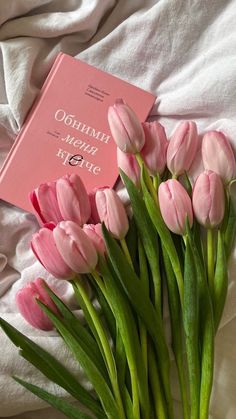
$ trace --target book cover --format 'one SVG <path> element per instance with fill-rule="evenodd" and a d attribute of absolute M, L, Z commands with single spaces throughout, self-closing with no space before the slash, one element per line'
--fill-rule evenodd
<path fill-rule="evenodd" d="M 81 177 L 88 192 L 95 187 L 107 185 L 113 187 L 118 176 L 116 157 L 116 146 L 111 136 L 107 116 L 108 107 L 113 104 L 117 98 L 122 98 L 127 104 L 133 108 L 141 121 L 145 121 L 155 100 L 153 95 L 133 85 L 61 52 L 57 57 L 39 94 L 27 117 L 25 122 L 0 172 L 0 198 L 27 211 L 32 211 L 28 196 L 30 192 L 40 184 L 54 180 L 68 173 L 78 173 Z"/>

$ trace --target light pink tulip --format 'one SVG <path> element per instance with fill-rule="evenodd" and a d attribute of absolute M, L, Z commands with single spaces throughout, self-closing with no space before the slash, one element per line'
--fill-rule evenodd
<path fill-rule="evenodd" d="M 134 155 L 133 154 L 125 153 L 118 148 L 117 149 L 117 162 L 118 166 L 133 182 L 136 186 L 140 186 L 140 167 Z"/>
<path fill-rule="evenodd" d="M 166 225 L 173 233 L 181 235 L 185 235 L 186 221 L 187 217 L 191 228 L 193 221 L 193 215 L 192 206 L 190 198 L 188 194 L 182 185 L 176 179 L 171 179 L 164 182 L 160 184 L 158 192 L 161 213 Z"/>
<path fill-rule="evenodd" d="M 96 249 L 99 254 L 104 255 L 106 249 L 104 241 L 102 232 L 102 228 L 101 223 L 97 223 L 99 224 L 86 224 L 83 226 L 83 230 L 93 243 Z"/>
<path fill-rule="evenodd" d="M 76 222 L 81 226 L 88 221 L 91 213 L 91 209 L 90 205 L 89 198 L 84 185 L 78 174 L 73 174 L 69 175 L 66 175 L 56 181 L 56 188 L 58 204 L 59 208 L 64 220 L 70 220 Z"/>
<path fill-rule="evenodd" d="M 45 268 L 49 272 L 54 276 L 58 278 L 70 279 L 74 273 L 72 271 L 62 258 L 56 246 L 53 235 L 53 229 L 55 225 L 48 224 L 32 236 L 31 247 L 35 255 L 39 261 Z"/>
<path fill-rule="evenodd" d="M 121 99 L 117 99 L 114 105 L 109 107 L 108 114 L 108 120 L 111 132 L 114 140 L 119 148 L 124 152 L 135 154 L 141 150 L 145 142 L 144 133 L 142 126 L 137 116 L 131 108 Z"/>
<path fill-rule="evenodd" d="M 36 299 L 40 300 L 43 303 L 49 308 L 56 314 L 59 314 L 56 306 L 46 291 L 44 287 L 47 283 L 41 278 L 37 278 L 36 280 L 30 283 L 23 288 L 18 291 L 16 295 L 16 303 L 20 313 L 29 324 L 38 329 L 48 331 L 54 328 L 53 324 L 37 303 Z"/>
<path fill-rule="evenodd" d="M 56 191 L 56 182 L 49 182 L 40 185 L 37 189 L 30 193 L 30 199 L 33 206 L 36 212 L 40 222 L 44 224 L 53 221 L 51 222 L 57 223 L 64 219 L 60 211 L 57 200 Z"/>
<path fill-rule="evenodd" d="M 144 129 L 145 137 L 145 142 L 144 146 L 141 151 L 141 155 L 149 171 L 152 176 L 156 176 L 158 174 L 162 174 L 165 168 L 166 164 L 166 158 L 168 143 L 164 127 L 156 121 L 152 122 L 146 122 L 142 124 Z"/>
<path fill-rule="evenodd" d="M 195 183 L 193 189 L 193 193 L 192 200 L 194 213 L 199 223 L 206 227 L 211 227 L 212 228 L 220 224 L 224 217 L 225 203 L 224 189 L 223 184 L 219 175 L 212 171 L 206 171 L 200 174 Z"/>
<path fill-rule="evenodd" d="M 209 131 L 204 135 L 202 143 L 202 156 L 204 167 L 205 169 L 214 171 L 220 175 L 225 184 L 229 182 L 236 177 L 236 164 L 234 154 L 232 148 L 228 139 L 222 132 L 218 131 Z"/>
<path fill-rule="evenodd" d="M 170 139 L 167 151 L 167 164 L 168 168 L 173 175 L 178 176 L 189 170 L 192 163 L 195 157 L 197 149 L 198 143 L 198 137 L 197 128 L 195 123 L 190 121 L 191 122 L 182 122 L 177 128 L 174 132 Z"/>
<path fill-rule="evenodd" d="M 92 242 L 82 229 L 75 222 L 71 221 L 62 221 L 57 225 L 53 231 L 54 240 L 61 255 L 65 262 L 74 272 L 79 273 L 88 273 L 94 270 L 96 266 L 98 261 L 98 257 L 97 252 Z"/>
<path fill-rule="evenodd" d="M 105 223 L 106 227 L 112 234 L 116 239 L 123 239 L 128 231 L 129 225 L 127 215 L 123 203 L 119 197 L 113 189 L 106 189 L 102 191 L 97 191 L 96 196 L 96 203 L 99 215 L 101 221 Z"/>
<path fill-rule="evenodd" d="M 90 202 L 91 210 L 90 222 L 94 224 L 98 224 L 101 221 L 97 210 L 96 201 L 96 192 L 99 190 L 103 190 L 109 188 L 109 186 L 102 186 L 104 187 L 94 188 L 89 194 L 89 198 Z"/>

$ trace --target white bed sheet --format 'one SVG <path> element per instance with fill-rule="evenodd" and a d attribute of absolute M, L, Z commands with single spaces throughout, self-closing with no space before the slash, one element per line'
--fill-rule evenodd
<path fill-rule="evenodd" d="M 157 98 L 151 117 L 164 124 L 169 134 L 180 119 L 195 120 L 201 133 L 209 129 L 222 129 L 227 133 L 236 148 L 236 58 L 235 54 L 236 40 L 236 2 L 217 0 L 117 0 L 0 0 L 0 165 L 7 154 L 24 119 L 48 72 L 57 53 L 63 51 L 133 83 L 156 94 Z M 56 281 L 46 273 L 35 259 L 29 247 L 30 236 L 37 228 L 37 222 L 33 216 L 1 201 L 0 206 L 0 315 L 43 346 L 49 348 L 73 368 L 67 352 L 54 332 L 44 333 L 31 328 L 18 314 L 14 301 L 16 291 L 37 276 L 45 276 L 64 296 L 65 300 L 74 306 L 71 290 L 65 281 Z M 60 389 L 48 384 L 45 379 L 17 355 L 17 351 L 0 330 L 0 417 L 12 417 L 24 419 L 50 418 L 60 419 L 61 415 L 52 409 L 43 409 L 46 405 L 13 381 L 10 375 L 15 374 L 64 395 Z M 223 320 L 216 341 L 216 368 L 211 413 L 211 419 L 235 419 L 236 415 L 236 332 L 235 251 L 231 259 L 229 292 Z M 78 371 L 82 382 L 88 386 L 82 371 Z"/>

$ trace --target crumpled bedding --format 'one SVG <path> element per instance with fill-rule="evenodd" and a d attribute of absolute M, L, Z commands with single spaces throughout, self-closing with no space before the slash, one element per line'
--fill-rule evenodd
<path fill-rule="evenodd" d="M 6 156 L 58 52 L 63 51 L 152 92 L 158 97 L 149 117 L 164 124 L 169 135 L 180 119 L 196 120 L 200 133 L 210 129 L 220 129 L 226 132 L 236 148 L 236 59 L 235 55 L 236 39 L 236 12 L 235 1 L 205 0 L 127 0 L 0 0 L 0 165 Z M 0 315 L 24 333 L 59 357 L 71 369 L 77 369 L 82 383 L 91 388 L 83 373 L 68 357 L 68 352 L 55 332 L 41 332 L 30 327 L 18 313 L 14 301 L 17 290 L 38 276 L 44 277 L 72 308 L 76 308 L 70 286 L 66 281 L 58 281 L 44 271 L 33 255 L 29 247 L 29 241 L 32 234 L 38 227 L 35 217 L 0 200 Z M 65 393 L 53 384 L 48 384 L 46 379 L 17 354 L 17 350 L 0 330 L 0 417 L 12 417 L 20 419 L 59 419 L 63 416 L 26 391 L 11 378 L 13 374 L 45 387 L 49 390 L 66 397 Z M 230 264 L 230 281 L 227 303 L 219 332 L 216 339 L 216 364 L 211 410 L 211 419 L 236 419 L 236 316 L 236 293 L 235 284 L 236 252 L 234 251 Z M 173 392 L 178 410 L 178 394 L 175 389 L 173 376 Z M 24 179 L 16 179 L 19 185 Z"/>

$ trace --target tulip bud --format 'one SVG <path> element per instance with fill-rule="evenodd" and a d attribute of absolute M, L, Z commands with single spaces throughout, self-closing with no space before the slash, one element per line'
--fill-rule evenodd
<path fill-rule="evenodd" d="M 232 148 L 228 139 L 222 132 L 216 131 L 209 131 L 204 135 L 202 143 L 202 156 L 204 167 L 205 169 L 214 171 L 220 175 L 222 179 L 226 184 L 236 177 L 236 164 L 234 154 Z"/>
<path fill-rule="evenodd" d="M 62 221 L 57 225 L 53 231 L 53 234 L 56 245 L 62 257 L 66 263 L 74 272 L 79 273 L 88 273 L 94 270 L 98 262 L 98 258 L 96 250 L 92 242 L 82 229 L 75 222 L 71 221 Z"/>
<path fill-rule="evenodd" d="M 100 220 L 105 223 L 106 227 L 116 239 L 120 239 L 120 240 L 124 238 L 128 231 L 129 225 L 127 215 L 125 209 L 121 200 L 113 189 L 106 189 L 102 191 L 97 191 L 96 196 L 96 203 Z"/>
<path fill-rule="evenodd" d="M 190 226 L 192 228 L 193 221 L 193 217 L 192 206 L 190 198 L 188 194 L 182 185 L 176 179 L 171 179 L 164 182 L 160 184 L 158 192 L 161 213 L 166 225 L 173 233 L 181 235 L 185 235 L 186 223 L 187 218 Z"/>
<path fill-rule="evenodd" d="M 89 198 L 84 185 L 80 177 L 76 174 L 72 174 L 70 175 L 66 175 L 61 178 L 57 180 L 56 185 L 57 198 L 59 207 L 64 220 L 70 220 L 75 222 L 82 226 L 83 224 L 87 222 L 89 218 L 91 213 L 91 209 L 90 205 Z"/>
<path fill-rule="evenodd" d="M 91 210 L 91 214 L 90 219 L 91 223 L 96 224 L 100 223 L 101 219 L 100 221 L 99 215 L 97 210 L 96 201 L 96 192 L 99 190 L 103 190 L 109 188 L 109 186 L 105 186 L 103 187 L 95 188 L 89 193 L 89 197 Z"/>
<path fill-rule="evenodd" d="M 31 247 L 35 255 L 39 261 L 45 268 L 49 272 L 54 276 L 58 278 L 70 279 L 72 277 L 73 273 L 69 266 L 65 263 L 57 249 L 54 239 L 52 229 L 56 226 L 48 225 L 40 229 L 37 233 L 33 234 L 31 242 Z"/>
<path fill-rule="evenodd" d="M 164 127 L 158 122 L 154 121 L 155 122 L 146 122 L 142 124 L 144 129 L 145 137 L 145 142 L 144 146 L 141 151 L 141 155 L 149 171 L 152 176 L 156 176 L 158 174 L 162 174 L 165 168 L 166 164 L 166 158 L 168 143 Z"/>
<path fill-rule="evenodd" d="M 44 287 L 47 283 L 41 278 L 37 278 L 35 281 L 30 283 L 23 288 L 18 291 L 16 295 L 16 303 L 20 313 L 29 324 L 38 329 L 48 331 L 53 329 L 53 324 L 38 304 L 36 300 L 37 299 L 43 303 L 49 308 L 56 314 L 59 314 L 56 306 L 48 294 Z"/>
<path fill-rule="evenodd" d="M 30 193 L 30 199 L 33 206 L 41 223 L 45 223 L 52 222 L 57 223 L 64 219 L 60 211 L 57 200 L 56 187 L 56 182 L 49 182 L 40 185 L 37 189 Z"/>
<path fill-rule="evenodd" d="M 201 174 L 200 174 L 195 183 L 193 189 L 193 194 L 192 198 L 194 214 L 195 214 L 196 218 L 200 224 L 208 228 L 213 228 L 220 224 L 223 219 L 224 215 L 225 205 L 225 200 L 223 184 L 219 175 L 211 170 L 205 171 Z"/>
<path fill-rule="evenodd" d="M 106 249 L 103 237 L 102 231 L 102 227 L 100 223 L 95 225 L 93 224 L 86 224 L 83 226 L 83 230 L 90 239 L 94 245 L 94 246 L 99 254 L 104 255 Z"/>
<path fill-rule="evenodd" d="M 140 186 L 140 167 L 134 155 L 133 154 L 125 153 L 118 148 L 117 149 L 117 162 L 118 166 L 133 182 L 136 186 Z"/>
<path fill-rule="evenodd" d="M 193 161 L 197 150 L 198 142 L 198 136 L 196 124 L 193 122 L 182 122 L 177 128 L 174 132 L 170 139 L 167 151 L 167 164 L 168 168 L 173 175 L 178 176 L 189 170 L 191 165 Z"/>
<path fill-rule="evenodd" d="M 109 107 L 108 114 L 108 120 L 111 132 L 114 140 L 119 148 L 124 152 L 134 154 L 140 151 L 143 146 L 145 141 L 144 136 L 144 132 L 141 124 L 137 116 L 131 108 L 121 99 L 117 99 L 114 105 Z"/>

